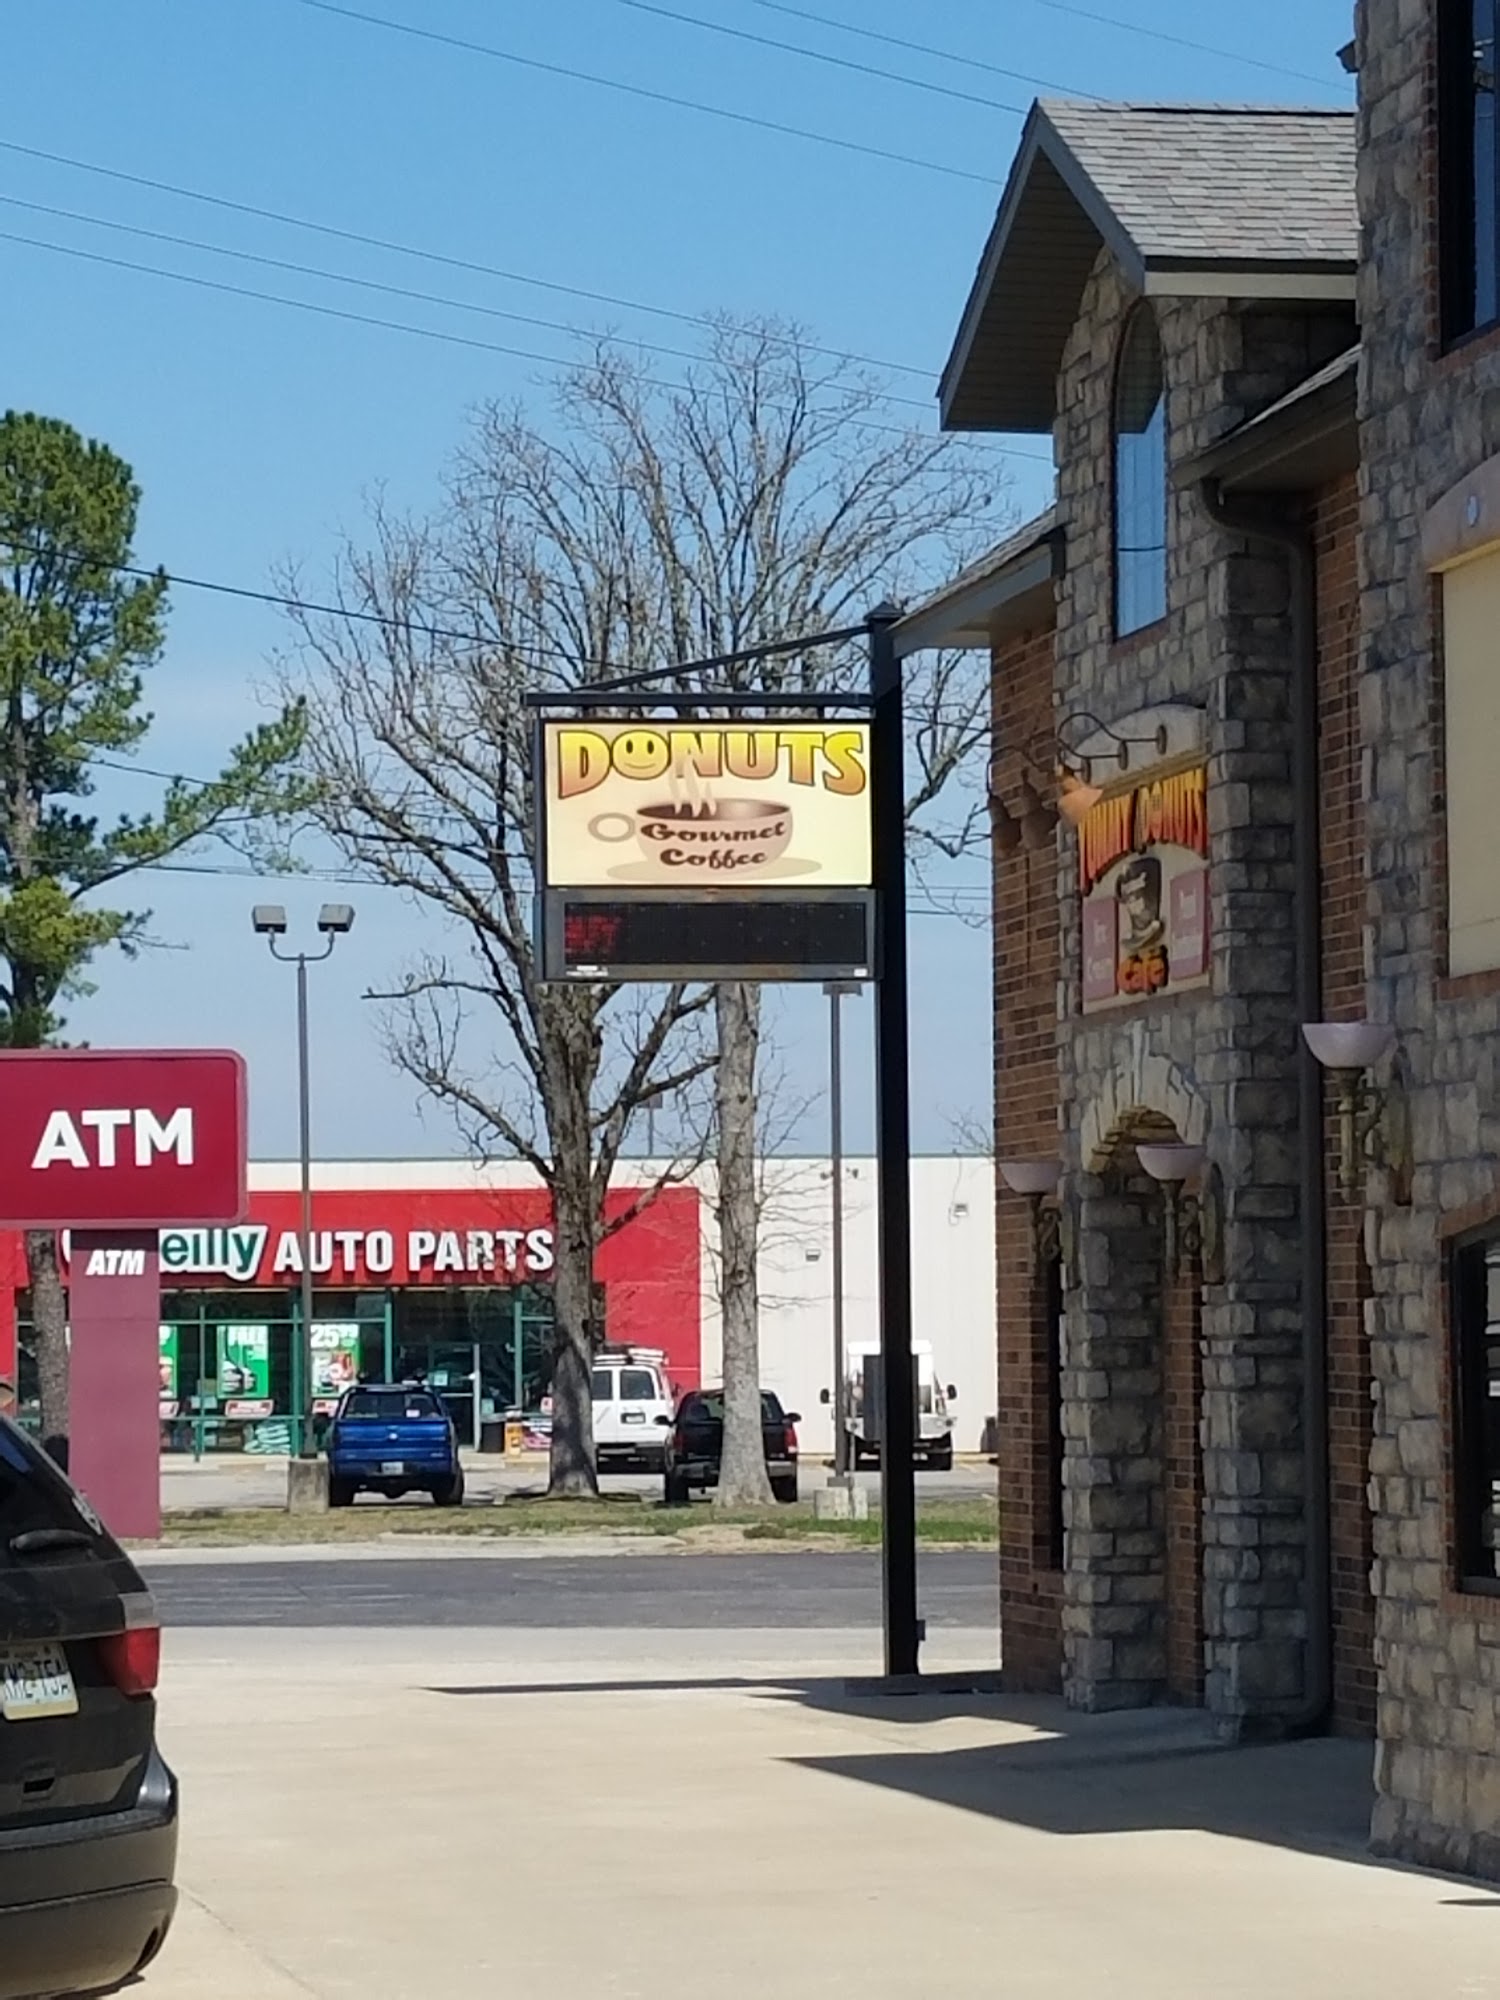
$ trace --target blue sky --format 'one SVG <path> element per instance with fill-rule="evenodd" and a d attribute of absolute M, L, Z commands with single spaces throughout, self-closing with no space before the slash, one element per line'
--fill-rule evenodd
<path fill-rule="evenodd" d="M 993 107 L 892 83 L 688 25 L 623 0 L 351 0 L 355 8 L 528 58 L 932 162 L 900 165 L 381 29 L 297 0 L 192 6 L 187 0 L 78 0 L 7 17 L 7 116 L 0 153 L 0 398 L 68 420 L 129 458 L 145 491 L 137 550 L 179 574 L 265 587 L 291 561 L 311 594 L 376 486 L 398 506 L 423 508 L 474 404 L 487 397 L 545 397 L 545 364 L 198 287 L 10 240 L 19 237 L 568 360 L 569 335 L 445 305 L 398 299 L 16 205 L 26 203 L 513 313 L 690 348 L 692 327 L 524 284 L 359 246 L 28 155 L 22 147 L 562 285 L 683 311 L 775 312 L 801 320 L 823 341 L 914 370 L 892 386 L 925 397 L 945 357 L 1028 102 L 1041 94 L 1339 104 L 1351 95 L 1333 52 L 1350 35 L 1350 0 L 1268 0 L 1248 11 L 1176 0 L 926 0 L 796 0 L 804 11 L 962 53 L 954 64 L 819 25 L 767 0 L 662 0 L 670 9 L 995 101 Z M 96 1043 L 225 1043 L 251 1062 L 254 1146 L 264 1155 L 294 1147 L 290 978 L 248 933 L 249 902 L 274 894 L 308 930 L 327 885 L 174 874 L 151 882 L 157 930 L 173 948 L 100 964 L 98 995 L 74 1009 L 73 1029 Z M 458 1151 L 452 1130 L 386 1066 L 362 995 L 431 934 L 418 912 L 361 889 L 357 930 L 316 978 L 317 1148 L 338 1156 Z M 167 655 L 151 681 L 158 722 L 140 763 L 200 773 L 252 721 L 284 626 L 274 610 L 178 588 Z M 944 1148 L 955 1116 L 989 1102 L 988 939 L 981 927 L 922 916 L 914 940 L 914 1094 L 918 1146 Z M 826 1002 L 798 993 L 777 998 L 774 1030 L 800 1098 L 822 1089 Z M 868 1003 L 849 1012 L 850 1143 L 868 1140 Z M 1048 497 L 1044 441 L 1015 440 L 1014 500 L 1029 511 Z M 104 802 L 140 811 L 156 796 L 150 778 L 126 776 Z M 818 1144 L 825 1111 L 814 1106 L 803 1136 Z"/>

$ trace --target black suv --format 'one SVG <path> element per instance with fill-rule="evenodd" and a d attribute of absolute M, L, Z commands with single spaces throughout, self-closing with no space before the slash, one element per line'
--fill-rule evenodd
<path fill-rule="evenodd" d="M 684 1394 L 673 1418 L 658 1420 L 669 1427 L 664 1448 L 664 1504 L 685 1504 L 692 1488 L 718 1485 L 723 1443 L 724 1398 L 722 1389 L 701 1389 Z M 773 1392 L 762 1392 L 762 1434 L 768 1473 L 775 1499 L 792 1504 L 798 1497 L 798 1443 L 795 1427 L 800 1415 L 786 1412 Z"/>
<path fill-rule="evenodd" d="M 155 1746 L 155 1700 L 161 1638 L 153 1602 L 134 1566 L 57 1467 L 15 1425 L 0 1417 L 0 2000 L 81 1993 L 115 1985 L 153 1959 L 167 1934 L 176 1906 L 177 1785 Z"/>

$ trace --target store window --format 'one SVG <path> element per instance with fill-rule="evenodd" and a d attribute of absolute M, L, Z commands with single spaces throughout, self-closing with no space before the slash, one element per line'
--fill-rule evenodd
<path fill-rule="evenodd" d="M 442 1397 L 463 1442 L 482 1443 L 484 1424 L 502 1421 L 508 1415 L 537 1416 L 546 1411 L 550 1387 L 553 1319 L 550 1294 L 531 1286 L 472 1288 L 452 1287 L 404 1290 L 394 1297 L 395 1368 L 400 1378 L 421 1378 Z"/>
<path fill-rule="evenodd" d="M 1438 96 L 1439 236 L 1444 340 L 1453 342 L 1500 320 L 1500 146 L 1497 142 L 1496 99 L 1496 33 L 1500 18 L 1500 0 L 1439 0 L 1439 92 Z"/>
<path fill-rule="evenodd" d="M 274 1455 L 297 1449 L 307 1400 L 298 1304 L 293 1294 L 278 1290 L 207 1291 L 182 1289 L 163 1294 L 160 1321 L 160 1408 L 163 1449 L 195 1454 L 230 1451 Z M 389 1313 L 387 1292 L 316 1292 L 311 1351 L 313 1420 L 321 1432 L 339 1397 L 361 1374 L 378 1377 L 388 1372 Z"/>
<path fill-rule="evenodd" d="M 1452 1254 L 1451 1283 L 1454 1353 L 1455 1477 L 1454 1506 L 1457 1576 L 1462 1589 L 1500 1594 L 1500 1378 L 1500 1229 L 1461 1242 Z"/>
<path fill-rule="evenodd" d="M 1114 575 L 1116 636 L 1125 637 L 1165 617 L 1167 606 L 1167 489 L 1166 400 L 1162 355 L 1154 314 L 1148 304 L 1140 303 L 1127 321 L 1118 359 L 1114 405 Z"/>

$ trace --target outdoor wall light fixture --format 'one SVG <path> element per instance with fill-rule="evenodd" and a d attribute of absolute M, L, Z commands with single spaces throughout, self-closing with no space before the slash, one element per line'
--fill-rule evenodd
<path fill-rule="evenodd" d="M 1141 1169 L 1164 1189 L 1164 1261 L 1169 1276 L 1175 1279 L 1184 1267 L 1197 1260 L 1205 1283 L 1215 1284 L 1223 1281 L 1223 1183 L 1217 1167 L 1209 1162 L 1205 1146 L 1174 1143 L 1137 1143 L 1136 1152 Z M 1196 1192 L 1186 1194 L 1183 1184 L 1197 1177 Z"/>
<path fill-rule="evenodd" d="M 1063 818 L 1076 829 L 1081 826 L 1088 814 L 1104 795 L 1103 790 L 1065 768 L 1060 775 L 1058 809 Z"/>
<path fill-rule="evenodd" d="M 1113 761 L 1122 772 L 1129 768 L 1132 747 L 1150 747 L 1158 757 L 1166 756 L 1169 740 L 1167 726 L 1163 724 L 1149 734 L 1129 735 L 1120 733 L 1088 711 L 1076 711 L 1059 722 L 1056 740 L 1068 760 L 1079 763 L 1085 784 L 1092 784 L 1094 764 Z M 1069 745 L 1063 733 L 1077 724 L 1086 724 L 1091 734 L 1105 736 L 1113 747 L 1107 752 L 1096 751 L 1084 756 Z"/>
<path fill-rule="evenodd" d="M 1365 1165 L 1376 1165 L 1391 1173 L 1393 1199 L 1402 1206 L 1409 1202 L 1412 1166 L 1409 1112 L 1403 1080 L 1398 1067 L 1384 1086 L 1375 1084 L 1370 1073 L 1395 1046 L 1395 1030 L 1388 1023 L 1350 1022 L 1303 1023 L 1301 1032 L 1313 1056 L 1332 1079 L 1338 1112 L 1340 1189 L 1348 1201 L 1359 1192 Z"/>
<path fill-rule="evenodd" d="M 1059 816 L 1076 830 L 1105 795 L 1101 786 L 1094 784 L 1094 764 L 1108 761 L 1123 771 L 1129 767 L 1131 747 L 1147 746 L 1162 757 L 1168 748 L 1168 731 L 1164 724 L 1148 735 L 1130 736 L 1116 731 L 1089 712 L 1083 710 L 1064 719 L 1054 734 L 1040 733 L 1019 753 L 1027 766 L 1049 787 L 1057 785 L 1055 803 L 1038 792 L 1028 776 L 1022 778 L 1014 807 L 1007 807 L 1001 796 L 997 774 L 998 760 L 991 765 L 988 786 L 995 850 L 1010 854 L 1022 846 L 1034 850 L 1044 845 L 1053 835 Z M 1063 732 L 1080 723 L 1109 740 L 1112 749 L 1083 755 L 1068 744 Z"/>
<path fill-rule="evenodd" d="M 1060 1253 L 1060 1211 L 1057 1204 L 1048 1202 L 1047 1197 L 1057 1195 L 1061 1168 L 1056 1159 L 1030 1159 L 998 1160 L 997 1168 L 1003 1182 L 1010 1191 L 1027 1199 L 1030 1204 L 1034 1266 L 1039 1270 Z"/>

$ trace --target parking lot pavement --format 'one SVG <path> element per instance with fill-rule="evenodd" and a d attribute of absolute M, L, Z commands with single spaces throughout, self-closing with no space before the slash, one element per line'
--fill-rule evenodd
<path fill-rule="evenodd" d="M 698 1968 L 728 2000 L 811 2000 L 855 1992 L 879 2000 L 939 1992 L 948 2000 L 1206 2000 L 1403 2000 L 1500 1995 L 1493 1931 L 1500 1899 L 1472 1885 L 1370 1865 L 1359 1851 L 1370 1763 L 1368 1746 L 1338 1742 L 1211 1751 L 1196 1718 L 1177 1711 L 1084 1719 L 1042 1700 L 849 1700 L 841 1675 L 874 1666 L 868 1632 L 369 1631 L 361 1632 L 170 1631 L 160 1733 L 183 1779 L 183 1924 L 138 1989 L 143 2000 L 277 2000 L 292 1994 L 323 2000 L 466 2000 L 526 1986 L 651 2000 Z M 942 1633 L 929 1666 L 963 1665 L 977 1635 Z"/>
<path fill-rule="evenodd" d="M 286 1459 L 224 1453 L 198 1461 L 173 1455 L 163 1458 L 161 1472 L 162 1510 L 280 1507 L 285 1504 Z M 539 1457 L 516 1462 L 492 1455 L 464 1453 L 466 1484 L 471 1501 L 488 1503 L 497 1498 L 544 1490 L 547 1476 L 546 1461 Z M 987 1460 L 960 1460 L 949 1473 L 917 1472 L 918 1496 L 965 1499 L 996 1493 L 996 1474 Z M 601 1483 L 605 1492 L 637 1491 L 654 1498 L 662 1491 L 660 1474 L 607 1474 Z M 803 1491 L 809 1493 L 831 1477 L 828 1465 L 805 1459 L 802 1469 Z M 858 1474 L 859 1483 L 874 1495 L 879 1491 L 879 1471 Z M 425 1495 L 415 1495 L 398 1504 L 424 1508 L 432 1505 Z"/>

